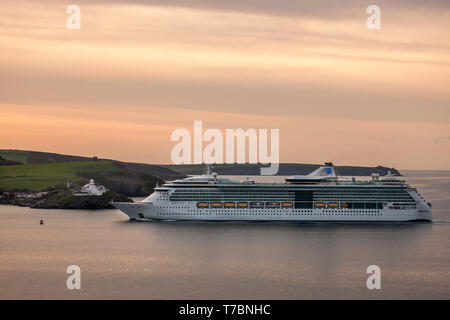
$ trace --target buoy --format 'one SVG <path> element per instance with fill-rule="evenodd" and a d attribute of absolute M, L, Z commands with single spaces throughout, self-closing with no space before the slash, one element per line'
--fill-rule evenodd
<path fill-rule="evenodd" d="M 43 220 L 40 220 L 40 225 L 43 225 L 44 224 Z"/>

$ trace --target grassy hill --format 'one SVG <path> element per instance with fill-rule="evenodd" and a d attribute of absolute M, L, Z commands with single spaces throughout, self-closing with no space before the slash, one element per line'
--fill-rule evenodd
<path fill-rule="evenodd" d="M 151 164 L 128 162 L 123 162 L 115 160 L 94 157 L 88 157 L 69 155 L 65 155 L 53 153 L 21 150 L 12 150 L 0 149 L 0 156 L 7 160 L 14 161 L 18 161 L 24 164 L 41 164 L 56 163 L 79 162 L 107 161 L 116 163 L 122 166 L 126 170 L 148 174 L 164 180 L 171 180 L 183 177 L 185 176 L 165 166 L 162 166 Z"/>
<path fill-rule="evenodd" d="M 92 157 L 85 157 L 68 155 L 64 155 L 52 153 L 34 151 L 18 150 L 12 150 L 0 149 L 0 154 L 4 159 L 14 161 L 18 161 L 24 164 L 40 164 L 44 163 L 67 162 L 75 162 L 88 161 L 92 161 L 95 159 Z"/>
<path fill-rule="evenodd" d="M 63 187 L 67 181 L 80 186 L 88 182 L 89 179 L 93 178 L 99 183 L 104 185 L 109 189 L 128 196 L 145 196 L 151 193 L 154 187 L 157 183 L 162 184 L 163 180 L 150 174 L 131 170 L 125 166 L 118 162 L 108 161 L 85 161 L 83 162 L 68 162 L 24 165 L 0 166 L 0 190 L 5 191 L 39 191 L 54 188 Z"/>
<path fill-rule="evenodd" d="M 99 161 L 97 162 L 79 162 L 57 163 L 53 163 L 30 165 L 26 165 L 4 166 L 0 167 L 0 190 L 24 190 L 37 191 L 52 187 L 59 185 L 64 185 L 67 180 L 77 184 L 81 184 L 87 180 L 81 174 L 86 175 L 90 173 L 112 171 L 116 169 L 114 163 L 106 161 Z"/>
<path fill-rule="evenodd" d="M 27 164 L 28 162 L 28 156 L 26 152 L 27 151 L 11 150 L 0 150 L 0 157 L 1 157 L 6 160 L 11 161 L 19 162 L 23 164 Z"/>
<path fill-rule="evenodd" d="M 171 180 L 185 177 L 182 174 L 162 166 L 138 163 L 122 162 L 109 159 L 97 159 L 97 157 L 86 157 L 34 151 L 18 150 L 0 150 L 0 157 L 10 162 L 15 161 L 24 165 L 0 165 L 0 191 L 38 191 L 65 185 L 67 180 L 77 185 L 82 185 L 92 178 L 109 189 L 128 196 L 146 196 L 152 192 L 156 183 L 162 183 L 166 180 Z"/>

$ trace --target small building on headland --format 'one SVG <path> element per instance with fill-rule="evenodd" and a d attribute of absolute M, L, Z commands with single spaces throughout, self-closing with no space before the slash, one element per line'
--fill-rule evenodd
<path fill-rule="evenodd" d="M 79 192 L 74 192 L 75 197 L 76 196 L 100 196 L 107 192 L 109 190 L 104 187 L 104 186 L 96 184 L 94 180 L 92 178 L 89 183 L 84 185 Z"/>
<path fill-rule="evenodd" d="M 15 198 L 18 199 L 34 199 L 42 197 L 42 196 L 47 194 L 49 192 L 41 192 L 31 193 L 25 192 L 19 193 L 21 192 L 16 192 L 14 195 Z"/>

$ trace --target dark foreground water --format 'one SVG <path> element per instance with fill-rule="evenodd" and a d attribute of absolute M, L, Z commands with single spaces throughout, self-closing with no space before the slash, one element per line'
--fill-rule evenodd
<path fill-rule="evenodd" d="M 433 172 L 405 171 L 408 181 L 417 186 L 426 199 L 433 203 L 434 223 L 367 224 L 225 223 L 161 222 L 131 222 L 117 210 L 91 211 L 36 210 L 10 206 L 0 206 L 0 299 L 7 299 L 270 299 L 381 299 L 413 299 L 450 298 L 450 172 Z M 81 290 L 67 290 L 65 269 L 70 265 L 78 265 L 81 269 Z M 366 286 L 366 267 L 377 264 L 381 269 L 381 290 L 368 290 Z M 43 226 L 39 225 L 40 218 L 46 222 Z"/>

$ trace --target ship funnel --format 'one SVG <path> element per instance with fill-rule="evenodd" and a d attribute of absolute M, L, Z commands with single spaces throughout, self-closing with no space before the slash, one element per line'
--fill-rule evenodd
<path fill-rule="evenodd" d="M 296 184 L 317 183 L 322 182 L 326 182 L 337 181 L 338 177 L 337 173 L 333 164 L 328 162 L 322 166 L 307 175 L 298 175 L 287 178 L 285 182 Z"/>

